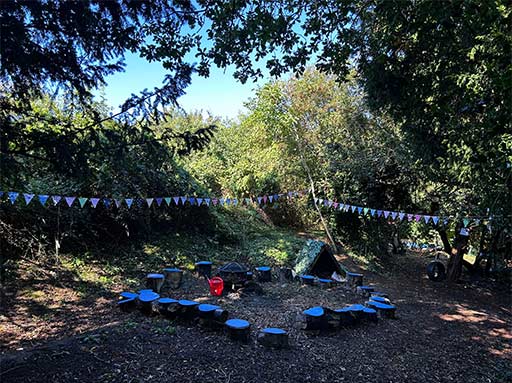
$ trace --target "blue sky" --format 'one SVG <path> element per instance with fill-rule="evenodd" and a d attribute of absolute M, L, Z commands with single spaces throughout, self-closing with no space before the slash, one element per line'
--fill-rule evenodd
<path fill-rule="evenodd" d="M 250 82 L 242 84 L 233 78 L 233 69 L 222 70 L 212 66 L 209 78 L 204 78 L 194 75 L 190 86 L 185 90 L 186 94 L 178 100 L 180 104 L 187 112 L 202 111 L 204 116 L 208 112 L 215 116 L 233 118 L 237 116 L 239 112 L 244 110 L 243 104 L 256 93 L 253 93 L 257 87 L 264 84 L 266 80 L 262 79 L 256 83 Z M 133 93 L 137 94 L 145 88 L 150 89 L 160 86 L 166 72 L 159 63 L 150 63 L 134 54 L 127 53 L 126 58 L 126 66 L 125 71 L 107 77 L 107 85 L 104 91 L 107 103 L 115 109 Z"/>

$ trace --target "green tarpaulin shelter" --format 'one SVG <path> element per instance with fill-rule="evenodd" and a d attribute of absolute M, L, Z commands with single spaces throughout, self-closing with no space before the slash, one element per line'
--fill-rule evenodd
<path fill-rule="evenodd" d="M 335 258 L 328 244 L 321 241 L 309 239 L 298 255 L 295 266 L 294 271 L 297 275 L 305 275 L 305 274 L 317 276 L 323 278 L 330 278 L 334 272 L 341 276 L 345 275 L 345 272 L 338 262 Z"/>

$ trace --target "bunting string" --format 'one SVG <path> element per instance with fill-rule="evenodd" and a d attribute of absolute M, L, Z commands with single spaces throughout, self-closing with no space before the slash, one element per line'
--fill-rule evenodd
<path fill-rule="evenodd" d="M 76 206 L 83 208 L 88 207 L 96 208 L 101 204 L 108 209 L 114 207 L 118 209 L 125 208 L 130 209 L 134 206 L 151 208 L 153 206 L 159 207 L 180 206 L 204 206 L 209 207 L 224 206 L 251 205 L 255 204 L 260 205 L 274 204 L 283 199 L 291 200 L 295 198 L 309 194 L 310 190 L 302 190 L 245 198 L 213 197 L 179 196 L 167 197 L 154 197 L 142 198 L 138 197 L 122 198 L 64 196 L 57 195 L 37 194 L 10 191 L 4 192 L 0 190 L 0 202 L 6 202 L 12 204 L 23 203 L 27 206 L 37 202 L 43 206 L 52 206 L 63 205 L 70 208 Z M 465 228 L 482 224 L 490 226 L 492 220 L 498 217 L 490 215 L 484 216 L 466 216 L 457 218 L 453 216 L 430 215 L 383 210 L 341 203 L 327 199 L 314 198 L 315 203 L 319 206 L 337 211 L 356 213 L 360 216 L 372 218 L 382 218 L 387 221 L 394 222 L 414 222 L 435 225 L 445 225 L 456 218 L 460 220 Z"/>

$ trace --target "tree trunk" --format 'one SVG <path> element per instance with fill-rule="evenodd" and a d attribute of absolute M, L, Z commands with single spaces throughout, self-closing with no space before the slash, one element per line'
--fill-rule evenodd
<path fill-rule="evenodd" d="M 469 236 L 464 236 L 457 234 L 455 243 L 457 244 L 451 251 L 450 257 L 448 262 L 447 273 L 447 279 L 449 283 L 457 282 L 460 278 L 462 273 L 463 257 L 467 250 Z M 460 228 L 457 228 L 457 232 L 458 232 Z"/>
<path fill-rule="evenodd" d="M 440 236 L 441 240 L 443 244 L 444 252 L 445 252 L 450 255 L 452 251 L 452 247 L 449 241 L 446 230 L 444 229 L 439 229 L 438 232 Z"/>
<path fill-rule="evenodd" d="M 336 244 L 320 209 L 317 204 L 316 199 L 316 194 L 315 190 L 314 181 L 312 177 L 310 169 L 304 156 L 302 145 L 300 138 L 297 132 L 295 130 L 295 134 L 297 142 L 298 150 L 304 170 L 305 170 L 309 181 L 314 204 L 315 208 L 319 215 L 322 224 L 332 246 L 335 253 L 339 253 Z"/>

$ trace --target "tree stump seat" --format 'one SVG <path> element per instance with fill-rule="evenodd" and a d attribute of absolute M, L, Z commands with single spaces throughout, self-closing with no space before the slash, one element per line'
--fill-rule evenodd
<path fill-rule="evenodd" d="M 376 292 L 374 291 L 370 293 L 370 297 L 377 296 L 383 297 L 385 298 L 389 298 L 388 294 L 384 292 L 378 292 L 380 291 Z"/>
<path fill-rule="evenodd" d="M 367 307 L 366 306 L 363 310 L 363 320 L 367 322 L 378 322 L 378 317 L 377 312 L 375 309 Z"/>
<path fill-rule="evenodd" d="M 154 302 L 160 298 L 159 294 L 156 293 L 152 291 L 143 291 L 138 297 L 139 302 L 141 311 L 146 314 L 151 314 L 153 311 L 153 306 Z"/>
<path fill-rule="evenodd" d="M 132 312 L 136 310 L 137 306 L 137 302 L 136 297 L 130 297 L 132 298 L 127 298 L 119 300 L 117 304 L 121 311 L 126 312 Z"/>
<path fill-rule="evenodd" d="M 313 285 L 315 280 L 315 277 L 311 275 L 301 275 L 300 278 L 303 284 L 306 285 Z"/>
<path fill-rule="evenodd" d="M 364 314 L 363 310 L 364 311 L 365 306 L 364 306 L 360 304 L 354 304 L 347 307 L 348 311 L 350 311 L 352 313 L 356 320 L 356 324 L 357 323 L 363 319 Z"/>
<path fill-rule="evenodd" d="M 258 274 L 258 281 L 261 282 L 271 282 L 271 268 L 267 266 L 260 266 L 262 267 L 257 267 L 256 270 Z"/>
<path fill-rule="evenodd" d="M 176 313 L 178 309 L 178 300 L 167 297 L 163 297 L 165 298 L 160 298 L 158 301 L 158 309 L 160 313 L 161 314 L 167 317 L 172 318 L 176 316 Z"/>
<path fill-rule="evenodd" d="M 357 293 L 363 296 L 364 297 L 369 297 L 372 292 L 374 291 L 374 287 L 370 286 L 357 286 L 356 289 Z"/>
<path fill-rule="evenodd" d="M 354 289 L 358 286 L 362 286 L 363 284 L 363 274 L 349 272 L 345 275 L 347 275 L 347 286 L 353 289 Z"/>
<path fill-rule="evenodd" d="M 137 293 L 129 292 L 122 292 L 119 294 L 121 298 L 128 299 L 134 298 L 134 299 L 138 297 L 138 295 Z"/>
<path fill-rule="evenodd" d="M 355 314 L 351 311 L 349 307 L 344 307 L 344 308 L 333 310 L 339 315 L 340 321 L 340 327 L 347 327 L 352 326 L 357 323 L 357 320 Z"/>
<path fill-rule="evenodd" d="M 314 332 L 318 332 L 327 329 L 328 325 L 325 316 L 325 311 L 323 307 L 317 306 L 318 307 L 313 307 L 303 311 L 302 313 L 297 316 L 296 323 L 297 327 L 305 331 Z"/>
<path fill-rule="evenodd" d="M 374 301 L 369 301 L 368 304 L 369 307 L 375 309 L 377 312 L 379 317 L 383 318 L 387 318 L 394 319 L 395 317 L 396 311 L 396 307 L 393 305 L 378 302 Z"/>
<path fill-rule="evenodd" d="M 208 278 L 211 278 L 212 268 L 212 262 L 210 261 L 200 261 L 196 263 L 195 264 L 195 269 L 199 276 L 204 276 Z"/>
<path fill-rule="evenodd" d="M 182 318 L 185 319 L 189 320 L 195 318 L 197 314 L 197 312 L 196 308 L 199 304 L 200 303 L 194 301 L 188 300 L 179 300 L 178 302 L 178 306 L 177 315 Z"/>
<path fill-rule="evenodd" d="M 218 328 L 222 327 L 228 318 L 228 312 L 220 307 L 220 306 L 208 304 L 201 304 L 196 306 L 197 314 L 199 318 L 199 322 L 201 326 L 209 328 Z"/>
<path fill-rule="evenodd" d="M 370 301 L 377 302 L 385 304 L 391 304 L 390 300 L 387 298 L 380 296 L 371 296 L 370 299 Z"/>
<path fill-rule="evenodd" d="M 333 280 L 329 279 L 319 278 L 318 281 L 319 287 L 327 289 L 333 286 L 334 282 Z"/>
<path fill-rule="evenodd" d="M 237 341 L 240 341 L 246 343 L 249 341 L 250 333 L 250 323 L 245 320 L 234 318 L 235 319 L 230 319 L 225 322 L 226 331 L 230 339 Z"/>
<path fill-rule="evenodd" d="M 164 274 L 155 273 L 151 273 L 146 276 L 146 286 L 150 289 L 157 293 L 159 293 L 162 286 L 163 286 L 164 280 Z"/>
<path fill-rule="evenodd" d="M 279 328 L 264 328 L 258 332 L 257 341 L 261 344 L 266 347 L 283 349 L 289 347 L 288 337 L 288 333 L 284 330 Z"/>
<path fill-rule="evenodd" d="M 165 281 L 166 285 L 173 289 L 176 289 L 180 287 L 182 282 L 183 274 L 183 270 L 176 268 L 167 268 L 163 269 L 165 277 Z"/>

